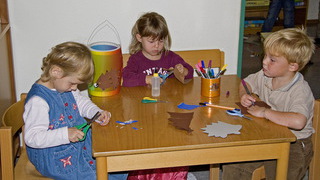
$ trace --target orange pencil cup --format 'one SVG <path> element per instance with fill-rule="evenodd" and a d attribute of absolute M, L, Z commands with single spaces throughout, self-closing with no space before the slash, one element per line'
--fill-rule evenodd
<path fill-rule="evenodd" d="M 211 97 L 216 97 L 220 95 L 220 78 L 210 79 L 205 78 L 201 78 L 201 94 L 202 96 Z"/>

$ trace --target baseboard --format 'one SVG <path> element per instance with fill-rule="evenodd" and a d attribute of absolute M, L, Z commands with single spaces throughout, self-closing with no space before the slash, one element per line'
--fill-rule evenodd
<path fill-rule="evenodd" d="M 309 19 L 309 21 L 308 19 L 306 24 L 308 25 L 306 26 L 311 25 L 315 25 L 319 23 L 319 20 L 317 19 Z"/>

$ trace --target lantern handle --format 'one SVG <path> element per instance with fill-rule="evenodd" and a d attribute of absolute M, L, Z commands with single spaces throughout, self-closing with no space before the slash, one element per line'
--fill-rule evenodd
<path fill-rule="evenodd" d="M 108 26 L 115 34 L 120 45 L 121 48 L 121 42 L 119 34 L 115 27 L 106 19 L 104 21 L 97 26 L 95 28 L 89 37 L 87 43 L 87 45 L 90 45 L 90 43 L 94 36 L 106 26 Z"/>

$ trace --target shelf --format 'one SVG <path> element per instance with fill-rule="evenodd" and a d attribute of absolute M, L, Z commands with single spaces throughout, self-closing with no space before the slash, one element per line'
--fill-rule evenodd
<path fill-rule="evenodd" d="M 255 20 L 259 21 L 251 22 L 250 22 L 248 26 L 250 27 L 244 27 L 244 33 L 245 35 L 250 34 L 256 34 L 257 32 L 261 32 L 262 25 L 260 21 L 259 20 L 265 20 L 268 14 L 269 6 L 247 6 L 245 12 L 245 21 Z M 295 27 L 299 27 L 306 26 L 307 15 L 308 9 L 308 0 L 304 0 L 304 5 L 300 6 L 295 6 Z M 278 20 L 275 23 L 272 31 L 276 31 L 284 28 L 283 25 L 283 20 L 284 18 L 283 11 L 282 9 L 278 16 Z M 256 24 L 256 26 L 261 25 L 258 27 L 254 27 Z M 250 24 L 250 23 L 254 23 L 255 24 Z"/>

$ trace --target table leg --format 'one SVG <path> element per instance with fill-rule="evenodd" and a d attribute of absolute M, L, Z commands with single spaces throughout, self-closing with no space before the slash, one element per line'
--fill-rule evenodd
<path fill-rule="evenodd" d="M 283 143 L 279 145 L 283 146 L 281 148 L 280 157 L 277 161 L 276 178 L 278 180 L 280 180 L 287 179 L 288 165 L 289 157 L 290 147 L 290 143 Z"/>
<path fill-rule="evenodd" d="M 108 180 L 107 162 L 107 158 L 105 157 L 97 157 L 96 160 L 96 165 L 97 179 L 100 180 Z"/>
<path fill-rule="evenodd" d="M 208 179 L 213 180 L 219 180 L 220 167 L 219 164 L 210 164 L 210 178 Z"/>

